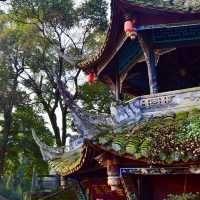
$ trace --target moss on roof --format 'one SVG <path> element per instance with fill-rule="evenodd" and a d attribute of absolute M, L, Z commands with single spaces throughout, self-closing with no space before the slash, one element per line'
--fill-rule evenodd
<path fill-rule="evenodd" d="M 134 4 L 138 4 L 148 7 L 160 8 L 160 9 L 176 11 L 187 12 L 195 13 L 200 12 L 200 1 L 198 0 L 129 0 L 127 1 Z"/>
<path fill-rule="evenodd" d="M 98 144 L 102 145 L 108 149 L 113 149 L 123 156 L 123 155 L 128 154 L 132 156 L 136 159 L 144 158 L 149 161 L 155 162 L 160 161 L 167 163 L 171 163 L 175 161 L 179 161 L 198 160 L 200 159 L 200 112 L 197 110 L 192 110 L 194 111 L 178 113 L 175 117 L 161 117 L 142 122 L 131 131 L 113 134 L 109 133 L 96 138 Z"/>

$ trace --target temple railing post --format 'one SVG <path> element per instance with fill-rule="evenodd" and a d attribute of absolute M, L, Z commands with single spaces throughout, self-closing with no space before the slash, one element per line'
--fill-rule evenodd
<path fill-rule="evenodd" d="M 127 200 L 138 200 L 137 195 L 138 197 L 137 193 L 138 194 L 137 184 L 134 178 L 131 176 L 123 177 L 122 175 L 121 180 L 122 184 L 124 188 L 125 193 Z"/>
<path fill-rule="evenodd" d="M 116 101 L 119 101 L 120 99 L 120 77 L 118 73 L 116 73 L 116 77 L 115 90 Z"/>
<path fill-rule="evenodd" d="M 138 35 L 139 41 L 142 49 L 143 49 L 145 60 L 147 64 L 148 72 L 149 84 L 150 90 L 150 94 L 154 94 L 158 92 L 157 77 L 157 70 L 158 58 L 154 51 L 148 44 L 144 39 L 145 38 L 141 35 Z"/>

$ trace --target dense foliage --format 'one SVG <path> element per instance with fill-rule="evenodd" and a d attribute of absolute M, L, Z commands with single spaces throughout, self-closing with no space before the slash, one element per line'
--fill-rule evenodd
<path fill-rule="evenodd" d="M 31 107 L 19 106 L 13 114 L 13 120 L 12 133 L 9 137 L 9 144 L 7 145 L 7 149 L 4 170 L 4 175 L 0 183 L 0 193 L 7 197 L 11 199 L 20 199 L 24 191 L 29 191 L 31 186 L 31 182 L 33 173 L 33 168 L 38 174 L 43 175 L 48 174 L 48 167 L 47 163 L 43 161 L 38 147 L 35 143 L 32 137 L 31 130 L 33 127 L 39 136 L 48 144 L 52 144 L 52 137 L 50 132 L 45 125 L 45 123 L 41 116 L 36 113 Z"/>
<path fill-rule="evenodd" d="M 110 113 L 110 109 L 113 96 L 112 92 L 109 90 L 108 90 L 107 86 L 102 83 L 98 82 L 94 83 L 96 84 L 90 85 L 86 83 L 80 87 L 81 92 L 80 94 L 82 103 L 83 103 L 85 109 L 88 111 L 96 113 Z"/>

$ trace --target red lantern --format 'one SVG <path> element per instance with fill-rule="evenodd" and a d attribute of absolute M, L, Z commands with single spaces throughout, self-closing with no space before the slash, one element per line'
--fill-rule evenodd
<path fill-rule="evenodd" d="M 87 77 L 87 80 L 89 84 L 93 84 L 95 82 L 96 78 L 94 73 L 89 73 Z"/>
<path fill-rule="evenodd" d="M 132 20 L 127 20 L 126 22 L 125 20 L 124 26 L 124 30 L 127 36 L 131 38 L 131 39 L 135 39 L 137 35 L 136 28 L 134 27 L 135 23 L 135 20 L 130 21 Z"/>
<path fill-rule="evenodd" d="M 133 30 L 133 24 L 131 20 L 127 20 L 129 21 L 125 21 L 124 26 L 124 30 L 127 34 L 127 32 L 132 32 Z"/>

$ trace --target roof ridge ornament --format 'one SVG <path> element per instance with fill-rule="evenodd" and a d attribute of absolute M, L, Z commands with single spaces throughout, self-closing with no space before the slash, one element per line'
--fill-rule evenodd
<path fill-rule="evenodd" d="M 53 160 L 57 158 L 58 158 L 64 154 L 65 150 L 65 146 L 59 147 L 53 147 L 49 146 L 40 140 L 40 139 L 36 134 L 35 130 L 33 128 L 32 130 L 32 135 L 34 139 L 34 140 L 39 147 L 42 155 L 43 160 L 46 161 Z"/>

